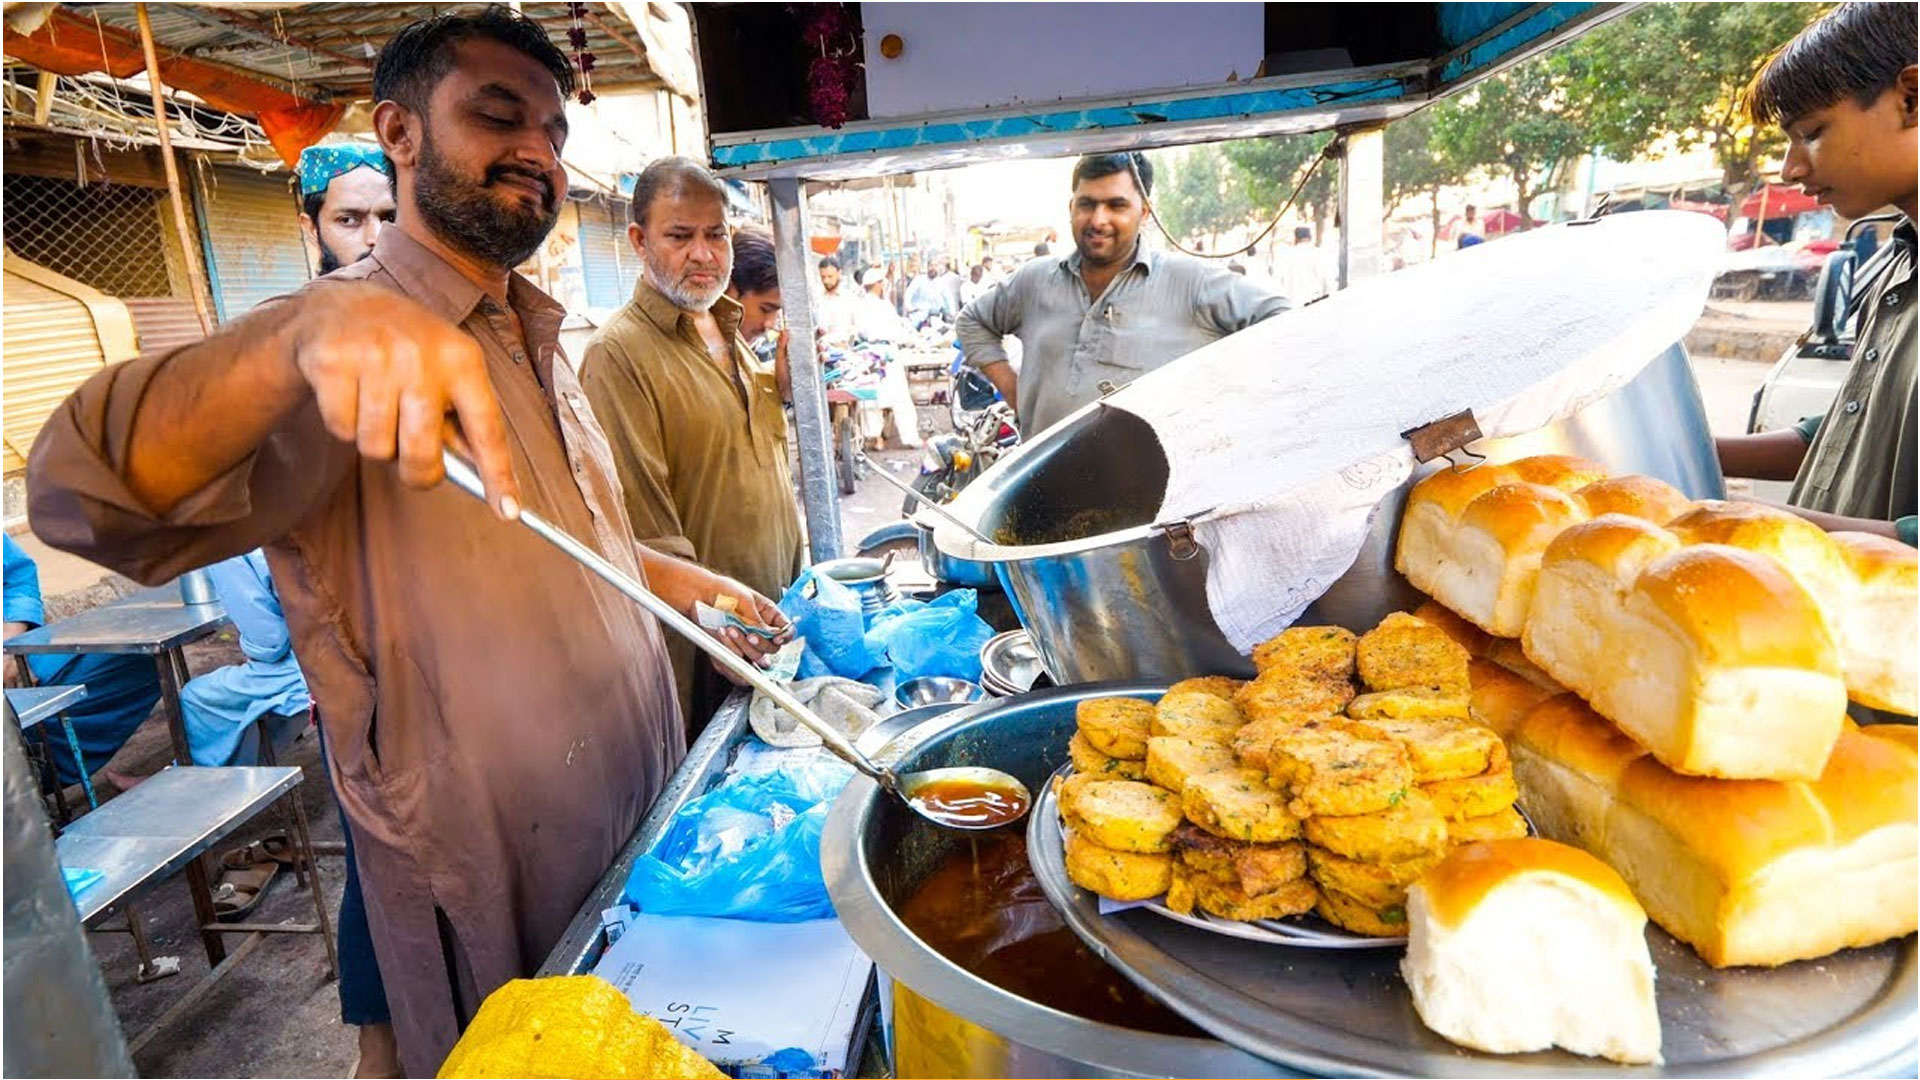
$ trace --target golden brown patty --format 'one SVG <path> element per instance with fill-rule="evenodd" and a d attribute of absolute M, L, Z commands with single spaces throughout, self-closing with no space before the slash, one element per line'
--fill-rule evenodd
<path fill-rule="evenodd" d="M 1311 873 L 1315 881 L 1326 890 L 1336 891 L 1375 909 L 1404 905 L 1408 887 L 1423 874 L 1445 858 L 1445 852 L 1436 852 L 1403 861 L 1385 863 L 1363 862 L 1347 858 L 1318 847 L 1310 847 L 1308 851 Z"/>
<path fill-rule="evenodd" d="M 1111 697 L 1081 701 L 1076 708 L 1076 720 L 1079 731 L 1086 736 L 1093 748 L 1111 757 L 1137 761 L 1145 759 L 1145 741 L 1149 736 L 1154 713 L 1154 704 L 1135 698 Z"/>
<path fill-rule="evenodd" d="M 1457 847 L 1462 844 L 1485 840 L 1521 838 L 1529 834 L 1527 824 L 1516 808 L 1510 806 L 1491 815 L 1466 818 L 1448 823 L 1450 844 Z"/>
<path fill-rule="evenodd" d="M 1401 794 L 1389 809 L 1376 813 L 1345 816 L 1316 816 L 1305 821 L 1304 832 L 1310 842 L 1331 852 L 1357 861 L 1386 863 L 1399 862 L 1446 850 L 1448 837 L 1446 822 L 1430 799 L 1416 787 Z"/>
<path fill-rule="evenodd" d="M 1351 682 L 1319 674 L 1295 672 L 1276 668 L 1246 685 L 1236 694 L 1235 703 L 1249 721 L 1291 714 L 1335 715 L 1342 712 L 1355 695 Z"/>
<path fill-rule="evenodd" d="M 1411 720 L 1378 719 L 1368 722 L 1406 746 L 1417 783 L 1475 776 L 1487 771 L 1499 752 L 1502 740 L 1490 729 L 1464 720 Z"/>
<path fill-rule="evenodd" d="M 1289 628 L 1270 640 L 1255 647 L 1252 656 L 1256 669 L 1263 674 L 1275 669 L 1320 676 L 1336 681 L 1351 680 L 1355 670 L 1356 636 L 1343 628 L 1331 626 Z"/>
<path fill-rule="evenodd" d="M 1180 681 L 1172 685 L 1167 691 L 1168 695 L 1183 693 L 1202 693 L 1232 701 L 1235 694 L 1245 685 L 1245 681 L 1225 676 L 1203 676 Z"/>
<path fill-rule="evenodd" d="M 1093 843 L 1076 831 L 1067 833 L 1065 844 L 1066 870 L 1071 881 L 1102 896 L 1121 901 L 1147 900 L 1166 892 L 1171 881 L 1172 857 L 1167 854 L 1147 854 L 1112 850 Z"/>
<path fill-rule="evenodd" d="M 1269 751 L 1268 776 L 1277 787 L 1285 787 L 1290 797 L 1289 808 L 1298 816 L 1368 814 L 1386 809 L 1413 784 L 1412 768 L 1404 746 L 1357 721 L 1330 721 L 1299 729 L 1276 740 Z"/>
<path fill-rule="evenodd" d="M 1399 905 L 1375 909 L 1358 900 L 1323 888 L 1315 912 L 1330 923 L 1355 933 L 1378 937 L 1401 937 L 1407 934 L 1407 921 L 1404 907 Z"/>
<path fill-rule="evenodd" d="M 1196 876 L 1212 877 L 1237 883 L 1250 896 L 1261 896 L 1306 874 L 1305 846 L 1297 842 L 1251 844 L 1217 837 L 1188 823 L 1176 831 L 1172 839 L 1176 862 Z"/>
<path fill-rule="evenodd" d="M 1512 806 L 1519 796 L 1509 760 L 1503 752 L 1497 755 L 1497 762 L 1480 775 L 1468 778 L 1437 781 L 1420 785 L 1420 789 L 1430 796 L 1439 812 L 1450 821 L 1455 821 L 1492 815 Z"/>
<path fill-rule="evenodd" d="M 1176 858 L 1171 870 L 1169 885 L 1167 889 L 1164 902 L 1169 909 L 1181 915 L 1191 915 L 1195 908 L 1196 898 L 1194 884 L 1195 876 L 1194 872 L 1180 863 Z"/>
<path fill-rule="evenodd" d="M 1362 720 L 1387 719 L 1467 719 L 1469 715 L 1469 700 L 1466 694 L 1440 691 L 1434 688 L 1416 688 L 1358 695 L 1348 704 L 1347 715 Z"/>
<path fill-rule="evenodd" d="M 1238 766 L 1231 747 L 1219 742 L 1201 738 L 1155 737 L 1149 740 L 1145 765 L 1148 778 L 1151 782 L 1171 792 L 1181 793 L 1189 777 Z"/>
<path fill-rule="evenodd" d="M 1203 693 L 1187 693 L 1175 694 L 1170 692 L 1157 703 L 1150 727 L 1150 735 L 1203 739 L 1225 744 L 1246 720 L 1231 701 Z"/>
<path fill-rule="evenodd" d="M 1082 732 L 1076 731 L 1069 741 L 1070 758 L 1076 775 L 1083 775 L 1095 778 L 1145 780 L 1148 774 L 1144 762 L 1110 757 L 1093 747 Z"/>
<path fill-rule="evenodd" d="M 1469 653 L 1440 629 L 1404 613 L 1393 613 L 1360 639 L 1356 648 L 1357 666 L 1360 677 L 1370 691 L 1381 692 L 1413 687 L 1435 688 L 1462 696 L 1469 694 Z"/>
<path fill-rule="evenodd" d="M 1191 777 L 1183 790 L 1182 804 L 1186 817 L 1195 824 L 1218 836 L 1255 843 L 1271 843 L 1295 839 L 1300 835 L 1300 820 L 1287 809 L 1287 796 L 1267 783 L 1265 775 L 1256 770 L 1240 768 Z"/>
<path fill-rule="evenodd" d="M 1236 731 L 1230 744 L 1242 766 L 1258 769 L 1264 772 L 1269 768 L 1271 746 L 1281 737 L 1303 727 L 1313 725 L 1330 718 L 1329 714 L 1288 713 L 1271 715 L 1263 719 L 1253 720 Z"/>
<path fill-rule="evenodd" d="M 1284 918 L 1313 911 L 1319 898 L 1319 891 L 1310 880 L 1299 878 L 1284 883 L 1259 897 L 1251 896 L 1239 885 L 1209 877 L 1193 879 L 1192 884 L 1196 906 L 1209 914 L 1235 921 L 1253 921 Z"/>
<path fill-rule="evenodd" d="M 1178 796 L 1147 783 L 1117 780 L 1098 780 L 1074 790 L 1070 807 L 1063 806 L 1063 816 L 1067 816 L 1088 841 L 1113 850 L 1143 853 L 1160 853 L 1170 850 L 1169 836 L 1182 821 L 1181 800 Z"/>

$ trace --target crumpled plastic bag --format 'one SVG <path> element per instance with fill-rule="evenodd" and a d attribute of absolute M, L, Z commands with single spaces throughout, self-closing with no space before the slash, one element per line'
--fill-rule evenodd
<path fill-rule="evenodd" d="M 850 766 L 823 756 L 780 772 L 728 776 L 717 788 L 683 806 L 653 849 L 637 861 L 625 888 L 625 899 L 651 914 L 737 918 L 750 921 L 791 922 L 830 917 L 834 914 L 820 867 L 820 840 L 829 806 L 854 773 Z"/>
<path fill-rule="evenodd" d="M 801 702 L 810 706 L 816 715 L 853 740 L 880 720 L 876 709 L 886 697 L 878 688 L 862 682 L 834 677 L 822 677 L 792 683 L 788 688 Z M 749 724 L 756 735 L 771 746 L 785 748 L 818 746 L 823 743 L 821 737 L 802 725 L 770 698 L 756 692 L 749 706 Z"/>
<path fill-rule="evenodd" d="M 977 593 L 970 589 L 954 589 L 927 603 L 909 599 L 897 602 L 877 614 L 865 637 L 868 650 L 886 657 L 901 682 L 924 675 L 956 677 L 978 683 L 982 676 L 980 652 L 995 631 L 977 615 Z"/>
<path fill-rule="evenodd" d="M 858 593 L 841 582 L 808 568 L 784 593 L 778 605 L 794 625 L 796 635 L 806 642 L 797 674 L 803 679 L 832 675 L 856 680 L 884 662 L 884 655 L 870 649 L 866 640 L 867 625 Z"/>

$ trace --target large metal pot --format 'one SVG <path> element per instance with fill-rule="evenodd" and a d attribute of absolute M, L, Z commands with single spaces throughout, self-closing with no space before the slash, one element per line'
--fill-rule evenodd
<path fill-rule="evenodd" d="M 964 491 L 950 509 L 988 536 L 1034 537 L 1087 532 L 1077 525 L 1094 524 L 1093 535 L 1063 542 L 979 549 L 951 524 L 936 530 L 940 550 L 994 561 L 1018 614 L 1055 677 L 1066 683 L 1131 677 L 1170 681 L 1197 673 L 1251 674 L 1251 666 L 1218 629 L 1206 602 L 1207 551 L 1190 547 L 1156 520 L 1169 472 L 1150 426 L 1118 408 L 1091 408 L 1076 415 L 1009 454 Z M 1628 385 L 1557 424 L 1519 437 L 1483 441 L 1470 448 L 1496 462 L 1542 453 L 1572 453 L 1596 460 L 1617 471 L 1660 477 L 1694 498 L 1724 498 L 1724 485 L 1700 393 L 1683 347 L 1675 343 Z M 1412 588 L 1392 569 L 1394 542 L 1407 490 L 1438 463 L 1417 474 L 1383 506 L 1353 567 L 1308 610 L 1303 621 L 1338 624 L 1360 632 L 1414 601 Z"/>
<path fill-rule="evenodd" d="M 894 1075 L 905 1077 L 1146 1076 L 1257 1077 L 1288 1075 L 1270 1064 L 1213 1039 L 1153 1034 L 1091 1021 L 1021 998 L 967 972 L 929 947 L 902 922 L 895 910 L 951 851 L 968 842 L 964 834 L 937 829 L 865 779 L 856 778 L 834 804 L 822 838 L 822 867 L 839 921 L 882 972 L 882 1007 L 895 1060 Z M 937 717 L 894 738 L 879 759 L 903 771 L 957 764 L 982 765 L 1005 769 L 1036 790 L 1064 760 L 1078 701 L 1103 694 L 1156 690 L 1164 687 L 1135 683 L 1054 689 L 970 707 Z"/>
<path fill-rule="evenodd" d="M 924 570 L 937 581 L 950 586 L 996 591 L 1002 588 L 995 564 L 951 556 L 941 551 L 934 541 L 934 530 L 940 519 L 934 512 L 922 507 L 911 520 L 918 531 L 918 547 Z"/>

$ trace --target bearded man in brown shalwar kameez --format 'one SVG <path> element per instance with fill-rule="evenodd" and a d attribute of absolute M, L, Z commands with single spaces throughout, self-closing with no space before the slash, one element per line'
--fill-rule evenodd
<path fill-rule="evenodd" d="M 765 621 L 784 625 L 772 603 L 731 580 L 635 546 L 606 443 L 557 340 L 564 309 L 512 270 L 543 242 L 565 197 L 567 61 L 534 24 L 501 7 L 418 22 L 391 40 L 376 63 L 374 124 L 393 171 L 399 214 L 367 258 L 263 306 L 202 342 L 114 366 L 83 385 L 49 420 L 29 459 L 30 524 L 46 541 L 149 583 L 264 545 L 319 710 L 337 794 L 348 817 L 405 1070 L 431 1077 L 486 993 L 537 968 L 685 753 L 660 627 L 633 604 L 525 531 L 504 522 L 524 506 L 553 520 L 690 614 L 695 601 L 728 593 Z M 441 452 L 457 425 L 485 480 L 492 509 L 442 483 Z M 735 650 L 761 661 L 756 643 L 730 636 Z"/>

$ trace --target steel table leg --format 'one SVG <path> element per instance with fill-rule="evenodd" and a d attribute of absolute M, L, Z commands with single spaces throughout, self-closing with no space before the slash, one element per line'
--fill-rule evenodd
<path fill-rule="evenodd" d="M 76 731 L 68 713 L 63 712 L 58 715 L 59 723 L 65 733 L 69 748 L 73 756 L 87 802 L 90 809 L 97 809 L 99 805 L 98 799 L 82 754 Z"/>
<path fill-rule="evenodd" d="M 174 763 L 178 765 L 192 765 L 190 746 L 186 734 L 179 690 L 188 679 L 187 668 L 182 650 L 176 648 L 155 656 L 161 689 L 161 702 L 174 752 Z"/>

